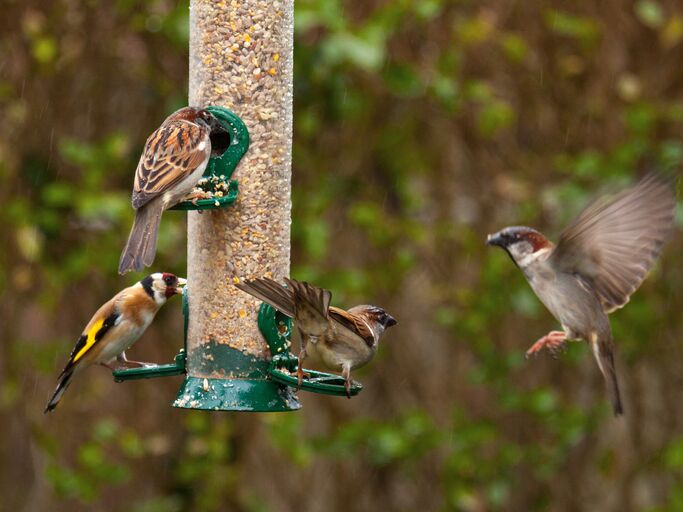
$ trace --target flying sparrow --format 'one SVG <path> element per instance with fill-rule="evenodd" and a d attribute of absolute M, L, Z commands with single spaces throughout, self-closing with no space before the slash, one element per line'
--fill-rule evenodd
<path fill-rule="evenodd" d="M 162 213 L 186 198 L 201 178 L 209 160 L 211 151 L 210 131 L 217 121 L 211 113 L 203 109 L 192 107 L 185 107 L 170 115 L 154 133 L 148 138 L 136 170 L 131 204 L 136 211 L 135 219 L 126 246 L 122 252 L 118 270 L 121 275 L 131 270 L 139 271 L 153 263 L 156 251 L 157 235 Z"/>
<path fill-rule="evenodd" d="M 58 380 L 57 386 L 45 409 L 45 413 L 52 411 L 57 405 L 73 377 L 87 367 L 94 364 L 100 364 L 114 370 L 112 364 L 115 360 L 122 366 L 138 367 L 146 364 L 126 359 L 125 353 L 143 334 L 162 305 L 175 294 L 182 294 L 182 287 L 187 281 L 169 273 L 154 273 L 132 286 L 121 291 L 98 309 L 81 334 Z"/>
<path fill-rule="evenodd" d="M 377 351 L 378 343 L 386 328 L 396 325 L 397 321 L 381 308 L 369 305 L 356 306 L 347 311 L 331 306 L 331 291 L 291 279 L 285 279 L 287 287 L 267 278 L 260 278 L 236 284 L 238 288 L 267 303 L 288 317 L 295 319 L 301 338 L 302 347 L 300 352 L 297 372 L 298 382 L 300 387 L 304 375 L 303 362 L 307 355 L 316 355 L 324 365 L 333 370 L 341 370 L 347 395 L 350 399 L 351 370 L 362 367 L 370 361 Z"/>
<path fill-rule="evenodd" d="M 633 292 L 638 288 L 661 251 L 663 244 L 672 230 L 676 202 L 673 183 L 651 173 L 635 185 L 611 197 L 604 197 L 588 206 L 562 233 L 557 245 L 552 244 L 543 234 L 529 227 L 509 227 L 487 237 L 487 244 L 502 247 L 522 271 L 537 296 L 563 327 L 563 331 L 553 331 L 538 340 L 527 352 L 527 357 L 546 347 L 554 352 L 561 348 L 566 340 L 584 340 L 589 342 L 600 370 L 604 377 L 615 415 L 621 415 L 623 411 L 613 353 L 613 341 L 608 314 L 624 306 Z"/>

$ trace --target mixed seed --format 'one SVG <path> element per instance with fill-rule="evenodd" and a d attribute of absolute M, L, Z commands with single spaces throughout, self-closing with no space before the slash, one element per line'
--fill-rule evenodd
<path fill-rule="evenodd" d="M 289 273 L 290 251 L 292 89 L 293 2 L 273 0 L 192 0 L 190 18 L 190 105 L 223 105 L 241 117 L 250 132 L 250 147 L 238 166 L 233 177 L 239 181 L 240 195 L 231 208 L 188 214 L 188 277 L 191 283 L 188 371 L 197 376 L 212 366 L 212 343 L 223 344 L 252 357 L 270 358 L 268 347 L 257 329 L 258 301 L 233 286 L 239 279 L 262 277 L 281 279 Z M 199 191 L 216 194 L 225 190 L 211 190 L 209 183 Z"/>

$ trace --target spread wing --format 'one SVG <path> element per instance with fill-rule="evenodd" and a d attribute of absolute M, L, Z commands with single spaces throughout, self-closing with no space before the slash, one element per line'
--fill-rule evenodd
<path fill-rule="evenodd" d="M 133 207 L 137 209 L 144 205 L 154 198 L 161 195 L 183 181 L 209 157 L 210 149 L 209 130 L 205 127 L 183 120 L 176 120 L 165 123 L 150 136 L 147 141 L 136 170 L 132 200 Z"/>
<path fill-rule="evenodd" d="M 297 313 L 304 308 L 310 311 L 310 314 L 314 316 L 316 320 L 326 323 L 332 295 L 330 291 L 322 288 L 317 287 L 305 282 L 285 278 L 288 288 L 292 290 Z"/>
<path fill-rule="evenodd" d="M 288 317 L 293 318 L 295 314 L 294 298 L 292 291 L 274 280 L 267 278 L 257 278 L 253 280 L 246 280 L 234 285 L 239 289 L 267 303 Z"/>
<path fill-rule="evenodd" d="M 375 342 L 374 335 L 372 331 L 363 319 L 344 310 L 334 307 L 329 307 L 328 313 L 330 318 L 347 328 L 362 338 L 366 342 L 368 346 L 372 346 Z"/>
<path fill-rule="evenodd" d="M 655 174 L 650 174 L 634 186 L 614 196 L 600 199 L 585 209 L 563 232 L 550 261 L 558 270 L 577 274 L 593 288 L 602 304 L 604 311 L 609 313 L 625 305 L 631 295 L 640 285 L 660 253 L 664 243 L 672 229 L 676 202 L 674 191 L 675 183 Z"/>

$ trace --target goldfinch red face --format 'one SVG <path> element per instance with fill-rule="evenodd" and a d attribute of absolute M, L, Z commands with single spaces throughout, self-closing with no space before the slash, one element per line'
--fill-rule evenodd
<path fill-rule="evenodd" d="M 148 276 L 139 283 L 151 298 L 152 298 L 159 304 L 163 304 L 166 300 L 174 295 L 183 293 L 183 287 L 186 283 L 186 279 L 180 278 L 170 273 L 155 273 Z"/>

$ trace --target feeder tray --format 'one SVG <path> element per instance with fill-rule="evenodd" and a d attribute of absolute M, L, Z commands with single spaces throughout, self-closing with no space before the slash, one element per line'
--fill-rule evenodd
<path fill-rule="evenodd" d="M 215 196 L 194 201 L 183 201 L 170 209 L 183 211 L 216 209 L 225 207 L 234 203 L 238 195 L 238 181 L 230 178 L 249 146 L 249 133 L 243 121 L 235 114 L 227 108 L 215 106 L 210 106 L 206 108 L 218 121 L 220 128 L 214 128 L 210 135 L 212 146 L 211 156 L 202 178 L 198 184 L 198 188 L 208 192 L 221 192 L 221 197 Z"/>
<path fill-rule="evenodd" d="M 266 340 L 271 351 L 272 357 L 268 372 L 272 380 L 284 385 L 310 392 L 336 396 L 347 396 L 344 379 L 339 375 L 304 369 L 304 377 L 300 387 L 296 374 L 298 363 L 298 359 L 290 353 L 291 319 L 263 302 L 259 310 L 258 321 L 259 329 Z M 362 385 L 356 381 L 352 381 L 349 394 L 355 397 L 362 389 Z"/>

